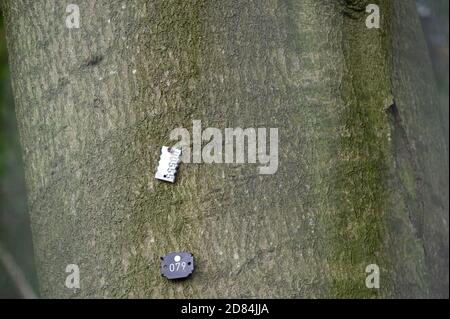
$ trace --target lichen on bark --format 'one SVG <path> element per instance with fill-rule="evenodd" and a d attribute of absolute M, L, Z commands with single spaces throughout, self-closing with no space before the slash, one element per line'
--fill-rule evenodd
<path fill-rule="evenodd" d="M 440 221 L 448 212 L 448 183 L 441 176 L 448 160 L 440 130 L 433 126 L 440 116 L 434 112 L 425 117 L 426 100 L 420 94 L 433 98 L 427 63 L 413 65 L 414 60 L 427 55 L 422 45 L 414 55 L 404 50 L 416 40 L 406 34 L 420 35 L 412 1 L 377 1 L 382 11 L 382 29 L 369 31 L 364 24 L 366 1 L 145 1 L 78 1 L 82 16 L 80 30 L 68 30 L 64 25 L 65 4 L 49 1 L 22 2 L 6 1 L 4 5 L 14 90 L 25 164 L 31 218 L 41 292 L 46 297 L 382 297 L 446 295 L 448 262 L 441 250 L 448 246 L 448 227 Z M 169 131 L 178 126 L 190 128 L 193 120 L 201 120 L 204 127 L 279 127 L 279 169 L 275 175 L 258 176 L 255 165 L 195 164 L 181 165 L 176 185 L 160 184 L 153 177 L 161 145 L 169 144 Z M 196 257 L 196 271 L 190 280 L 173 284 L 159 276 L 159 256 L 178 250 L 190 250 Z M 71 262 L 81 266 L 81 289 L 75 291 L 65 288 L 65 266 Z M 383 283 L 379 291 L 365 288 L 366 265 L 379 263 Z M 434 157 L 428 161 L 423 143 L 427 137 Z M 404 138 L 418 146 L 404 152 Z M 445 277 L 439 284 L 436 274 Z M 395 125 L 401 122 L 404 132 Z"/>

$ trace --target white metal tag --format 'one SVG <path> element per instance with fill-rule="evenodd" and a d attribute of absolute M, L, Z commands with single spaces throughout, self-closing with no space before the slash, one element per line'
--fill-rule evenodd
<path fill-rule="evenodd" d="M 161 180 L 173 183 L 175 182 L 175 177 L 177 172 L 178 164 L 179 164 L 182 152 L 181 149 L 171 147 L 163 146 L 161 150 L 161 154 L 156 174 L 155 173 L 155 178 Z"/>

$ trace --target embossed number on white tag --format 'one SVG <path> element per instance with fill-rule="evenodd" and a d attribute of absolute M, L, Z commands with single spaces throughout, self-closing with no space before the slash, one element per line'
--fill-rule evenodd
<path fill-rule="evenodd" d="M 156 174 L 155 173 L 155 178 L 161 180 L 169 182 L 174 183 L 176 175 L 182 152 L 180 149 L 175 148 L 171 147 L 163 146 L 161 150 L 161 154 Z"/>

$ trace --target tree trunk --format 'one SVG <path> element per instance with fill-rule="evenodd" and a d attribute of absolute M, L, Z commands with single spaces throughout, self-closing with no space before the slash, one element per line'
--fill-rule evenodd
<path fill-rule="evenodd" d="M 80 8 L 80 29 L 66 29 L 66 2 L 56 1 L 5 1 L 4 7 L 14 92 L 25 165 L 31 219 L 41 296 L 51 297 L 448 297 L 448 154 L 432 70 L 413 1 L 313 0 L 216 1 L 194 0 L 76 1 Z M 182 164 L 175 185 L 153 179 L 161 146 L 170 145 L 169 132 L 176 127 L 192 128 L 192 120 L 202 120 L 202 127 L 271 127 L 279 129 L 279 168 L 274 175 L 258 175 L 255 164 Z M 178 250 L 193 252 L 197 268 L 190 279 L 172 283 L 159 275 L 159 255 Z M 365 8 L 368 3 L 379 3 L 382 17 L 380 29 L 367 29 Z M 380 289 L 368 289 L 365 284 L 367 264 L 380 266 Z M 66 288 L 66 265 L 77 264 L 80 268 L 80 289 Z"/>

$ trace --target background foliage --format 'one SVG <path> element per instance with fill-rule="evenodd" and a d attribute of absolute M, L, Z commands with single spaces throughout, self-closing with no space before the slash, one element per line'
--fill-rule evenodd
<path fill-rule="evenodd" d="M 8 252 L 25 275 L 25 279 L 36 289 L 36 280 L 33 262 L 33 253 L 26 202 L 26 196 L 20 147 L 18 139 L 17 124 L 14 109 L 13 97 L 11 88 L 3 21 L 3 17 L 0 11 L 0 298 L 12 298 L 21 297 L 16 284 L 6 270 L 2 261 L 1 250 Z"/>

